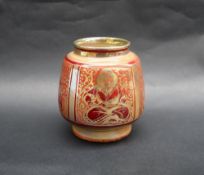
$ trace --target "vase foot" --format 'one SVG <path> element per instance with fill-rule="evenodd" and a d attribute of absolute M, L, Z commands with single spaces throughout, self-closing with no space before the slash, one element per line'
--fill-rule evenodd
<path fill-rule="evenodd" d="M 106 128 L 98 128 L 86 127 L 72 124 L 72 130 L 75 136 L 79 137 L 81 139 L 86 140 L 92 142 L 112 142 L 120 140 L 128 136 L 130 133 L 132 129 L 132 124 L 125 125 L 121 126 Z"/>

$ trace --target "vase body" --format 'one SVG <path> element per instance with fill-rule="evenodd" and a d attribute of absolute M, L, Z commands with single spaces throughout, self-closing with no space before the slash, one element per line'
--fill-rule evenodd
<path fill-rule="evenodd" d="M 119 140 L 129 135 L 132 128 L 132 123 L 140 117 L 144 108 L 144 89 L 142 69 L 139 57 L 128 49 L 129 43 L 128 41 L 120 38 L 100 37 L 93 37 L 91 38 L 84 38 L 75 41 L 75 49 L 66 55 L 63 62 L 60 80 L 59 91 L 59 106 L 61 114 L 64 118 L 72 123 L 72 132 L 78 137 L 85 140 L 96 142 L 110 142 Z"/>

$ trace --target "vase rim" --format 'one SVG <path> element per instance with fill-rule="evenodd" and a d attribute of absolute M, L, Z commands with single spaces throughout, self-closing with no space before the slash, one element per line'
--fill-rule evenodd
<path fill-rule="evenodd" d="M 74 44 L 75 48 L 84 50 L 89 51 L 118 51 L 127 49 L 130 45 L 130 41 L 127 40 L 122 38 L 112 37 L 88 37 L 84 38 L 81 38 L 74 41 Z"/>

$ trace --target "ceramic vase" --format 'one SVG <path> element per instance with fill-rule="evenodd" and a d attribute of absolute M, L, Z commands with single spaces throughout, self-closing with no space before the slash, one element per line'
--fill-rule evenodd
<path fill-rule="evenodd" d="M 144 89 L 142 69 L 139 57 L 129 49 L 130 42 L 122 38 L 104 37 L 91 37 L 89 38 L 84 38 L 74 41 L 74 50 L 66 55 L 63 62 L 59 87 L 59 106 L 61 114 L 67 121 L 71 122 L 73 134 L 78 137 L 85 140 L 93 142 L 111 142 L 119 140 L 126 137 L 131 133 L 133 122 L 141 116 L 144 108 Z"/>

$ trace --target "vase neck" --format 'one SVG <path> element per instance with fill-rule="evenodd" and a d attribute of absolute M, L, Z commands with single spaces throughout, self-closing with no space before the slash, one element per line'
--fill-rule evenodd
<path fill-rule="evenodd" d="M 88 38 L 84 38 L 74 41 L 75 51 L 74 49 L 75 54 L 82 56 L 89 57 L 103 57 L 116 56 L 126 54 L 128 53 L 128 48 L 130 44 L 130 42 L 126 40 L 121 38 L 105 37 L 92 37 Z"/>
<path fill-rule="evenodd" d="M 122 50 L 118 51 L 97 51 L 83 50 L 75 48 L 74 51 L 74 53 L 80 56 L 89 57 L 107 57 L 116 56 L 123 55 L 127 54 L 129 50 L 127 49 Z"/>

